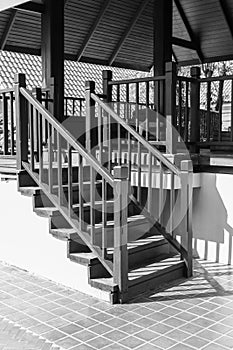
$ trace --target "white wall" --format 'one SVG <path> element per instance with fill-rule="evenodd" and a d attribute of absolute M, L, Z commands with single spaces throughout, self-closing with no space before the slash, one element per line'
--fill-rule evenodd
<path fill-rule="evenodd" d="M 217 174 L 203 173 L 201 176 L 201 188 L 194 191 L 193 202 L 193 223 L 194 245 L 200 257 L 229 264 L 233 264 L 232 249 L 233 223 L 233 175 L 227 174 Z"/>
<path fill-rule="evenodd" d="M 56 239 L 49 234 L 49 230 L 48 219 L 39 217 L 33 212 L 32 202 L 32 198 L 23 196 L 17 191 L 17 184 L 15 180 L 11 181 L 0 181 L 0 252 L 0 260 L 16 266 L 43 277 L 47 278 L 56 282 L 102 299 L 107 300 L 107 294 L 91 287 L 88 283 L 87 267 L 71 262 L 66 256 L 66 242 L 60 241 Z"/>

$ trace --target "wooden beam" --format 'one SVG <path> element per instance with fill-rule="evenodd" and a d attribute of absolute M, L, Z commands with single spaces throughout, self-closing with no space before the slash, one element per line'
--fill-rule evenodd
<path fill-rule="evenodd" d="M 167 62 L 172 62 L 172 43 L 173 21 L 173 0 L 158 0 L 154 2 L 154 51 L 153 49 L 154 55 L 153 59 L 154 65 L 154 75 L 156 76 L 165 75 L 165 67 Z"/>
<path fill-rule="evenodd" d="M 172 40 L 172 44 L 178 46 L 186 48 L 193 50 L 196 50 L 196 47 L 194 43 L 193 42 L 182 39 L 181 38 L 173 37 Z"/>
<path fill-rule="evenodd" d="M 53 98 L 53 110 L 50 110 L 56 118 L 61 122 L 64 120 L 64 0 L 45 0 L 45 11 L 42 15 L 42 45 L 41 49 L 42 61 L 42 78 L 44 87 L 50 88 L 50 92 Z"/>
<path fill-rule="evenodd" d="M 225 0 L 223 1 L 224 0 L 219 0 L 219 3 L 225 19 L 227 25 L 229 30 L 232 37 L 233 39 L 233 24 L 231 19 L 230 12 L 228 8 Z"/>
<path fill-rule="evenodd" d="M 20 5 L 14 7 L 14 9 L 22 11 L 38 13 L 38 14 L 42 14 L 44 12 L 44 8 L 45 8 L 43 4 L 37 3 L 30 2 Z"/>
<path fill-rule="evenodd" d="M 109 60 L 109 65 L 111 66 L 115 60 L 121 49 L 125 41 L 128 37 L 133 29 L 137 21 L 141 15 L 145 8 L 149 2 L 149 0 L 143 0 L 141 4 L 138 8 L 125 32 L 122 36 L 115 48 Z"/>
<path fill-rule="evenodd" d="M 94 34 L 97 28 L 105 13 L 107 9 L 111 2 L 111 0 L 105 0 L 102 7 L 91 28 L 86 36 L 82 45 L 77 54 L 77 56 L 76 60 L 79 61 L 81 58 L 87 46 Z"/>
<path fill-rule="evenodd" d="M 5 46 L 9 36 L 11 30 L 14 24 L 16 18 L 17 12 L 17 11 L 13 9 L 11 12 L 11 14 L 8 22 L 3 33 L 2 38 L 1 36 L 0 46 L 0 50 L 3 50 Z"/>
<path fill-rule="evenodd" d="M 193 31 L 187 18 L 183 8 L 180 2 L 180 0 L 174 0 L 176 6 L 184 24 L 189 35 L 191 42 L 193 42 L 195 46 L 195 49 L 197 53 L 199 59 L 202 64 L 204 60 L 204 56 L 203 54 L 200 46 L 197 40 Z"/>

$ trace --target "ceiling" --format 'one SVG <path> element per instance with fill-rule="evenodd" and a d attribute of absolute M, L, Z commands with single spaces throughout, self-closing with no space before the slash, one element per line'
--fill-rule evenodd
<path fill-rule="evenodd" d="M 71 60 L 141 70 L 150 70 L 153 64 L 154 39 L 153 34 L 154 23 L 153 18 L 153 11 L 155 0 L 65 0 L 65 58 Z M 173 57 L 181 65 L 188 65 L 205 62 L 233 59 L 233 0 L 174 0 L 173 17 Z M 41 14 L 43 7 L 40 0 L 36 0 L 19 6 L 0 12 L 0 49 L 5 50 L 40 55 L 41 41 Z"/>

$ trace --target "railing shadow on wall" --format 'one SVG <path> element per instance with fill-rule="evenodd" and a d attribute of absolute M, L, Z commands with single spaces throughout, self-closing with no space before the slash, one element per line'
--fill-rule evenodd
<path fill-rule="evenodd" d="M 228 196 L 232 195 L 226 190 L 227 184 L 227 178 L 218 179 L 218 175 L 214 174 L 205 174 L 202 178 L 202 187 L 194 191 L 193 198 L 193 227 L 194 249 L 198 256 L 204 259 L 210 259 L 217 262 L 223 262 L 227 264 L 232 264 L 232 251 L 233 229 L 229 223 L 232 222 L 232 215 Z M 220 175 L 222 176 L 226 176 L 230 177 L 230 175 Z"/>

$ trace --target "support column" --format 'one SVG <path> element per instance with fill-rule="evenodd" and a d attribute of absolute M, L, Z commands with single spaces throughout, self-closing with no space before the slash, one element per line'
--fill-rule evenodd
<path fill-rule="evenodd" d="M 53 111 L 51 111 L 57 119 L 61 122 L 64 120 L 64 0 L 44 0 L 45 10 L 42 16 L 42 47 L 41 51 L 42 59 L 42 72 L 43 86 L 50 89 L 51 96 L 54 100 L 53 105 Z"/>
<path fill-rule="evenodd" d="M 172 41 L 173 19 L 173 0 L 156 0 L 154 7 L 154 76 L 165 75 L 165 66 L 167 62 L 172 62 Z"/>

